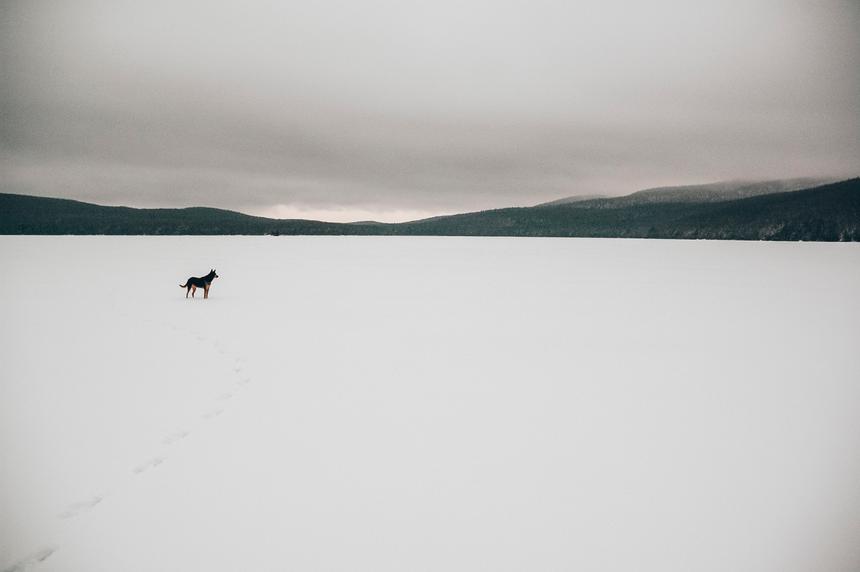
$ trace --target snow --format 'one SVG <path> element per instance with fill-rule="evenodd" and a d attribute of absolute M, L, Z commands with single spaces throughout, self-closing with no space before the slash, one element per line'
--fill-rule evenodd
<path fill-rule="evenodd" d="M 326 237 L 0 237 L 2 324 L 0 334 L 0 570 L 76 571 L 227 570 L 546 570 L 751 571 L 852 570 L 860 565 L 860 348 L 860 245 L 843 244 L 563 239 Z M 186 300 L 178 285 L 215 267 L 219 271 L 208 300 Z"/>

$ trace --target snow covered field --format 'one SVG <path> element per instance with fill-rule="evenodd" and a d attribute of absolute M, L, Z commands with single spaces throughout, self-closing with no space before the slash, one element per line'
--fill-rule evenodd
<path fill-rule="evenodd" d="M 0 570 L 76 571 L 403 570 L 823 571 L 858 570 L 860 554 L 860 245 L 649 241 L 635 240 L 328 237 L 0 237 L 0 377 Z M 218 269 L 210 300 L 186 300 L 178 283 Z"/>

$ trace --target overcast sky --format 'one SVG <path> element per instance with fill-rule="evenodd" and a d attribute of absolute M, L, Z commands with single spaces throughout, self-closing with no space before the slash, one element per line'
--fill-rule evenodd
<path fill-rule="evenodd" d="M 625 194 L 644 187 L 731 179 L 860 175 L 860 3 L 855 0 L 583 1 L 366 0 L 318 1 L 6 0 L 0 4 L 0 169 L 2 190 L 134 206 L 214 206 L 284 217 L 397 220 L 441 213 L 535 203 L 575 194 Z"/>

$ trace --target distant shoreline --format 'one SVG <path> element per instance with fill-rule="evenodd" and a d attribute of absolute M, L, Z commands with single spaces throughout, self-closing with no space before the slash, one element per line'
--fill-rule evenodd
<path fill-rule="evenodd" d="M 532 207 L 506 208 L 444 216 L 401 223 L 341 223 L 296 219 L 272 219 L 207 207 L 141 209 L 126 207 L 108 207 L 73 200 L 0 193 L 0 235 L 179 235 L 200 236 L 236 235 L 409 236 L 554 237 L 751 240 L 860 242 L 860 177 L 844 181 L 796 190 L 786 190 L 785 182 L 738 184 L 733 187 L 723 184 L 648 190 L 621 197 L 561 200 Z"/>

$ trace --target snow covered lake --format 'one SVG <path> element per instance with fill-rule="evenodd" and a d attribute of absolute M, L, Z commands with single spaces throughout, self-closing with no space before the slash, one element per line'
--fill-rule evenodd
<path fill-rule="evenodd" d="M 567 239 L 322 237 L 0 237 L 0 377 L 0 570 L 76 571 L 283 570 L 402 571 L 544 570 L 761 571 L 857 570 L 860 557 L 860 245 Z M 179 284 L 214 267 L 219 272 L 208 299 L 187 299 Z"/>

